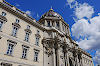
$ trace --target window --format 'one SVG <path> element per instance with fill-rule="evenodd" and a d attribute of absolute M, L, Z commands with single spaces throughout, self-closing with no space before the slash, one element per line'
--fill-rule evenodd
<path fill-rule="evenodd" d="M 37 34 L 39 34 L 39 30 L 37 30 Z"/>
<path fill-rule="evenodd" d="M 0 21 L 0 30 L 1 30 L 3 23 L 4 22 Z"/>
<path fill-rule="evenodd" d="M 1 65 L 2 66 L 12 66 L 12 64 L 2 62 Z"/>
<path fill-rule="evenodd" d="M 23 47 L 22 57 L 24 60 L 27 56 L 27 52 L 28 48 L 24 46 Z"/>
<path fill-rule="evenodd" d="M 56 25 L 58 29 L 59 27 L 59 22 L 57 20 Z"/>
<path fill-rule="evenodd" d="M 16 19 L 16 23 L 19 23 L 19 21 L 20 20 Z"/>
<path fill-rule="evenodd" d="M 50 27 L 50 21 L 47 21 L 47 27 Z"/>
<path fill-rule="evenodd" d="M 13 44 L 9 44 L 8 46 L 7 55 L 12 55 L 12 53 L 14 45 Z"/>
<path fill-rule="evenodd" d="M 34 61 L 38 61 L 38 57 L 39 51 L 37 50 L 35 50 L 34 55 Z"/>
<path fill-rule="evenodd" d="M 39 37 L 36 37 L 36 44 L 38 47 L 39 43 Z"/>
<path fill-rule="evenodd" d="M 6 16 L 6 13 L 4 12 L 2 12 L 2 16 Z"/>
<path fill-rule="evenodd" d="M 29 33 L 27 32 L 26 31 L 25 40 L 26 41 L 28 42 L 29 40 Z"/>
<path fill-rule="evenodd" d="M 67 30 L 66 29 L 66 27 L 64 23 L 63 25 L 63 31 Z"/>
<path fill-rule="evenodd" d="M 12 36 L 16 36 L 18 28 L 14 26 L 13 28 L 12 35 Z"/>
<path fill-rule="evenodd" d="M 31 26 L 27 25 L 27 29 L 30 29 L 30 27 Z"/>

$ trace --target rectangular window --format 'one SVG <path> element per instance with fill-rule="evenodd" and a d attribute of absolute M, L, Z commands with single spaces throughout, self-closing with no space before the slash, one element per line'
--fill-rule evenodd
<path fill-rule="evenodd" d="M 20 20 L 16 19 L 16 23 L 19 23 L 19 21 Z"/>
<path fill-rule="evenodd" d="M 12 64 L 2 62 L 1 65 L 2 66 L 12 66 Z"/>
<path fill-rule="evenodd" d="M 27 25 L 27 29 L 30 29 L 30 27 L 31 26 Z"/>
<path fill-rule="evenodd" d="M 12 55 L 12 53 L 14 45 L 13 44 L 9 44 L 8 46 L 7 55 Z"/>
<path fill-rule="evenodd" d="M 38 57 L 39 51 L 35 50 L 34 55 L 34 61 L 38 61 Z"/>
<path fill-rule="evenodd" d="M 2 16 L 6 16 L 6 13 L 4 12 L 2 12 Z"/>
<path fill-rule="evenodd" d="M 39 37 L 36 37 L 36 45 L 39 46 Z"/>
<path fill-rule="evenodd" d="M 38 35 L 40 33 L 38 29 L 37 32 Z"/>
<path fill-rule="evenodd" d="M 57 20 L 56 25 L 58 29 L 59 27 L 59 22 Z"/>
<path fill-rule="evenodd" d="M 22 58 L 24 58 L 24 60 L 27 56 L 27 48 L 25 46 L 23 49 Z"/>
<path fill-rule="evenodd" d="M 47 27 L 50 27 L 50 21 L 47 21 Z"/>
<path fill-rule="evenodd" d="M 1 30 L 3 23 L 4 22 L 0 21 L 0 30 Z"/>
<path fill-rule="evenodd" d="M 27 32 L 26 31 L 25 40 L 26 41 L 28 42 L 29 40 L 29 33 Z"/>
<path fill-rule="evenodd" d="M 16 36 L 18 28 L 17 27 L 13 27 L 13 29 L 12 36 Z"/>

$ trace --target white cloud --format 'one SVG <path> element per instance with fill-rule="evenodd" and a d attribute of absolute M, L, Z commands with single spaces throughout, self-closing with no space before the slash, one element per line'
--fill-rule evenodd
<path fill-rule="evenodd" d="M 87 18 L 91 18 L 93 13 L 94 13 L 94 11 L 93 7 L 87 4 L 88 3 L 84 3 L 82 4 L 78 4 L 80 5 L 76 7 L 75 10 L 75 16 L 79 19 L 86 17 Z"/>
<path fill-rule="evenodd" d="M 79 41 L 77 41 L 80 47 L 86 50 L 91 50 L 92 48 L 92 50 L 96 49 L 97 50 L 94 58 L 93 58 L 96 63 L 99 64 L 100 64 L 100 13 L 98 13 L 98 16 L 93 16 L 95 17 L 91 16 L 94 14 L 94 8 L 88 4 L 86 3 L 81 4 L 74 0 L 66 0 L 68 1 L 68 5 L 71 6 L 69 7 L 74 9 L 74 11 L 73 11 L 75 16 L 73 17 L 75 21 L 76 22 L 72 25 L 71 32 L 72 30 L 72 35 L 76 37 L 78 40 Z"/>
<path fill-rule="evenodd" d="M 21 6 L 20 5 L 16 3 L 15 6 L 17 7 Z"/>
<path fill-rule="evenodd" d="M 94 59 L 96 64 L 100 64 L 100 48 L 98 51 L 96 51 L 95 57 L 92 58 Z"/>
<path fill-rule="evenodd" d="M 76 8 L 74 7 L 78 6 L 78 2 L 74 0 L 67 0 L 67 4 L 71 7 L 69 8 Z"/>
<path fill-rule="evenodd" d="M 31 16 L 31 11 L 27 10 L 25 13 Z"/>
<path fill-rule="evenodd" d="M 72 35 L 76 37 L 78 39 L 80 39 L 81 36 L 81 40 L 79 42 L 79 46 L 84 49 L 93 49 L 97 48 L 95 49 L 100 48 L 100 43 L 99 45 L 100 41 L 99 42 L 100 38 L 100 28 L 99 30 L 100 26 L 100 16 L 96 16 L 96 17 L 89 19 L 91 20 L 82 19 L 78 20 L 75 24 L 73 24 L 71 29 L 72 33 Z"/>
<path fill-rule="evenodd" d="M 78 39 L 80 36 L 84 36 L 85 35 L 86 37 L 87 33 L 87 32 L 89 28 L 89 24 L 87 20 L 85 19 L 80 19 L 82 20 L 78 20 L 75 24 L 74 23 L 71 29 L 72 31 L 73 36 L 77 37 Z M 86 29 L 86 27 L 87 27 L 87 28 Z"/>

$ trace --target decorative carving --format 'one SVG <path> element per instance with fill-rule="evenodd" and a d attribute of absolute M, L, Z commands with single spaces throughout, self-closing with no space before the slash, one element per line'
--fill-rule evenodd
<path fill-rule="evenodd" d="M 29 29 L 25 29 L 26 32 L 31 33 L 33 32 Z"/>
<path fill-rule="evenodd" d="M 12 25 L 17 27 L 20 28 L 21 26 L 17 23 L 12 23 Z"/>
<path fill-rule="evenodd" d="M 35 34 L 35 36 L 40 38 L 42 37 L 38 34 Z"/>
<path fill-rule="evenodd" d="M 79 49 L 78 51 L 78 55 L 79 63 L 82 58 L 82 53 Z"/>
<path fill-rule="evenodd" d="M 45 52 L 45 53 L 49 55 L 49 56 L 53 54 L 53 52 L 51 48 L 47 48 Z"/>
<path fill-rule="evenodd" d="M 46 50 L 45 53 L 49 55 L 52 55 L 53 54 L 52 47 L 53 49 L 53 44 L 51 39 L 44 39 L 43 38 L 42 43 Z"/>
<path fill-rule="evenodd" d="M 73 52 L 73 56 L 76 57 L 77 57 L 77 53 L 75 49 Z"/>
<path fill-rule="evenodd" d="M 3 21 L 7 22 L 7 18 L 1 15 L 0 16 L 0 20 Z"/>

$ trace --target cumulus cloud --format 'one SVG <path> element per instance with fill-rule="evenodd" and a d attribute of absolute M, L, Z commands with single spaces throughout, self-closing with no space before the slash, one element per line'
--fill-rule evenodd
<path fill-rule="evenodd" d="M 68 3 L 67 4 L 71 7 L 69 8 L 74 8 L 78 6 L 78 2 L 74 0 L 67 0 Z"/>
<path fill-rule="evenodd" d="M 91 16 L 96 12 L 94 12 L 94 8 L 87 3 L 82 3 L 84 4 L 79 3 L 75 0 L 67 0 L 67 2 L 71 9 L 72 7 L 74 9 L 73 14 L 74 12 L 74 17 L 73 17 L 75 21 L 75 22 L 72 26 L 71 30 L 72 32 L 72 36 L 76 36 L 74 37 L 79 41 L 77 41 L 80 47 L 84 49 L 85 50 L 91 50 L 92 48 L 92 50 L 96 49 L 97 50 L 94 58 L 93 58 L 96 63 L 99 64 L 100 64 L 100 13 L 98 13 L 98 16 L 93 16 L 95 17 Z"/>
<path fill-rule="evenodd" d="M 80 40 L 79 43 L 80 47 L 82 47 L 84 49 L 96 49 L 94 48 L 98 49 L 97 48 L 99 49 L 100 47 L 100 43 L 99 45 L 100 41 L 99 42 L 100 38 L 100 28 L 99 30 L 100 26 L 100 16 L 97 16 L 90 19 L 91 20 L 81 19 L 77 21 L 77 22 L 73 24 L 71 29 L 72 33 L 72 35 L 76 37 L 76 38 Z"/>
<path fill-rule="evenodd" d="M 90 18 L 91 18 L 93 13 L 94 13 L 94 11 L 93 7 L 87 4 L 88 3 L 84 3 L 82 4 L 78 4 L 80 5 L 76 7 L 75 10 L 75 15 L 78 19 L 82 19 L 83 17 Z"/>
<path fill-rule="evenodd" d="M 27 10 L 25 13 L 31 16 L 31 11 Z"/>
<path fill-rule="evenodd" d="M 92 58 L 94 59 L 96 64 L 100 64 L 100 50 L 99 50 L 95 52 L 97 53 L 96 54 L 95 57 Z"/>

